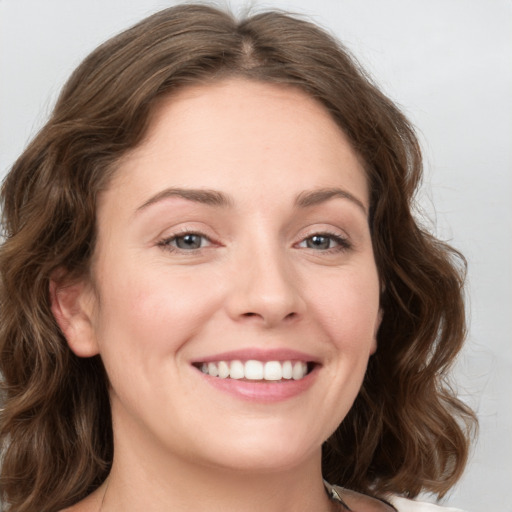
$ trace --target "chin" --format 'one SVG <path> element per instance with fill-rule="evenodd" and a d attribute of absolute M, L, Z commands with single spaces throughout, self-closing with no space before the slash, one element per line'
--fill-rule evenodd
<path fill-rule="evenodd" d="M 259 431 L 259 434 L 237 439 L 233 438 L 226 446 L 209 446 L 208 455 L 212 465 L 244 472 L 265 473 L 288 471 L 301 466 L 308 461 L 321 457 L 321 441 L 306 439 L 302 436 L 293 437 L 293 432 L 285 432 L 280 435 L 270 434 L 266 431 Z"/>
<path fill-rule="evenodd" d="M 219 461 L 215 465 L 223 468 L 227 470 L 233 470 L 237 472 L 257 474 L 270 474 L 291 471 L 304 465 L 305 461 L 313 457 L 310 453 L 309 458 L 304 454 L 292 453 L 288 450 L 284 450 L 277 453 L 275 450 L 270 452 L 260 450 L 260 451 L 252 453 L 235 453 L 225 460 Z"/>

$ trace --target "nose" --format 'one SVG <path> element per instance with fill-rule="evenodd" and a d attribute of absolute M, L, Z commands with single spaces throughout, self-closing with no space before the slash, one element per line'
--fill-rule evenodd
<path fill-rule="evenodd" d="M 278 250 L 267 248 L 257 250 L 253 248 L 241 259 L 233 272 L 229 296 L 226 302 L 228 313 L 233 320 L 251 322 L 269 328 L 296 321 L 303 315 L 305 308 L 305 303 L 301 294 L 299 280 L 286 256 Z"/>

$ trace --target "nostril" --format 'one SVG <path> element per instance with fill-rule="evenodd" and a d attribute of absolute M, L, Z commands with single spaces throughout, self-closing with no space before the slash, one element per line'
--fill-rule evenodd
<path fill-rule="evenodd" d="M 260 314 L 253 312 L 247 312 L 242 315 L 245 318 L 260 317 L 264 319 L 266 318 L 265 315 Z M 286 315 L 283 319 L 284 321 L 288 321 L 293 320 L 298 316 L 296 312 L 291 312 Z"/>

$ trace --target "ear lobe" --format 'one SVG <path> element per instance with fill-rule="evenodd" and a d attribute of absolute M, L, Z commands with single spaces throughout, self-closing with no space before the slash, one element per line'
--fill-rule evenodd
<path fill-rule="evenodd" d="M 95 297 L 91 285 L 85 280 L 67 282 L 65 278 L 61 279 L 55 274 L 50 280 L 49 290 L 51 303 L 51 310 L 72 351 L 79 357 L 91 357 L 98 354 L 99 352 L 93 320 Z"/>

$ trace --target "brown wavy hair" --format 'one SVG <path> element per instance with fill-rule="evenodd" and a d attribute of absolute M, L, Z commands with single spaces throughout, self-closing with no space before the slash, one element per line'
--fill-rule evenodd
<path fill-rule="evenodd" d="M 323 448 L 323 474 L 329 482 L 378 496 L 390 491 L 412 497 L 425 490 L 442 495 L 457 481 L 465 465 L 474 416 L 448 386 L 447 373 L 466 336 L 463 291 L 465 264 L 461 254 L 423 230 L 411 213 L 422 170 L 420 149 L 412 127 L 395 105 L 380 92 L 342 45 L 323 30 L 301 18 L 274 11 L 256 14 L 241 20 L 221 10 L 206 5 L 183 5 L 158 12 L 100 46 L 78 67 L 65 86 L 49 120 L 13 166 L 2 187 L 4 241 L 0 254 L 0 370 L 2 374 L 0 432 L 2 456 L 0 495 L 6 509 L 13 512 L 53 512 L 73 504 L 98 487 L 109 472 L 114 451 L 107 379 L 100 357 L 80 358 L 72 353 L 50 310 L 49 282 L 56 269 L 65 269 L 68 277 L 87 274 L 95 244 L 96 198 L 108 185 L 119 159 L 142 140 L 158 99 L 190 84 L 207 83 L 233 76 L 299 87 L 326 107 L 364 161 L 371 194 L 370 224 L 376 261 L 382 284 L 383 319 L 378 336 L 378 352 L 371 357 L 364 383 L 351 411 Z"/>

